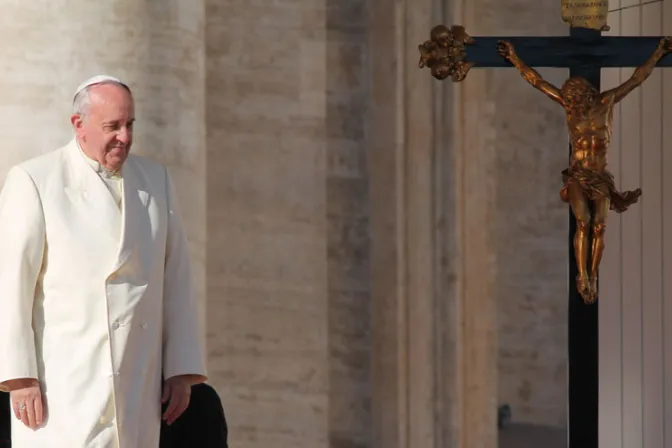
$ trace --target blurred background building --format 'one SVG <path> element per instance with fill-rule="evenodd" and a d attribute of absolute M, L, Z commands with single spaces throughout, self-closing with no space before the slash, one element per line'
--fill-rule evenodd
<path fill-rule="evenodd" d="M 463 24 L 471 35 L 566 35 L 569 29 L 560 19 L 560 0 L 112 0 L 97 2 L 54 0 L 47 2 L 4 2 L 0 26 L 0 182 L 12 165 L 68 142 L 71 97 L 78 83 L 96 73 L 121 76 L 134 89 L 138 120 L 134 150 L 166 163 L 175 177 L 195 263 L 212 384 L 221 394 L 229 421 L 232 448 L 488 448 L 497 446 L 497 406 L 510 405 L 512 427 L 540 435 L 546 447 L 563 446 L 566 424 L 568 210 L 558 196 L 568 153 L 563 111 L 525 83 L 513 69 L 472 70 L 463 83 L 438 82 L 417 67 L 418 47 L 435 24 Z M 672 236 L 672 70 L 659 70 L 618 108 L 611 163 L 618 182 L 626 189 L 643 187 L 643 200 L 622 217 L 612 213 L 603 268 L 600 310 L 601 447 L 672 447 Z M 610 0 L 611 35 L 672 35 L 672 0 Z M 604 89 L 628 77 L 633 69 L 604 70 Z M 566 70 L 540 70 L 551 82 L 563 83 Z"/>

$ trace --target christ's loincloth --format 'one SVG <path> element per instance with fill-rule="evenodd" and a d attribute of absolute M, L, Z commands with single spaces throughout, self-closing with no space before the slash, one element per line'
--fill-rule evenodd
<path fill-rule="evenodd" d="M 581 187 L 588 200 L 595 200 L 601 198 L 610 198 L 610 208 L 619 213 L 626 211 L 630 205 L 636 203 L 641 195 L 641 189 L 637 189 L 632 191 L 619 192 L 616 188 L 613 175 L 607 170 L 596 171 L 580 167 L 573 167 L 562 171 L 564 185 L 559 193 L 564 202 L 569 202 L 568 191 L 569 184 L 573 182 L 578 182 Z"/>

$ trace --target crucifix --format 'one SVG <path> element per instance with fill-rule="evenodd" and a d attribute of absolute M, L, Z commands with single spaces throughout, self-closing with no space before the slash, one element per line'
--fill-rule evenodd
<path fill-rule="evenodd" d="M 602 36 L 600 32 L 608 30 L 606 23 L 608 0 L 563 0 L 563 14 L 575 9 L 575 15 L 564 16 L 563 20 L 570 23 L 570 35 L 559 37 L 470 37 L 462 26 L 447 27 L 440 24 L 431 30 L 430 39 L 419 46 L 421 67 L 429 68 L 433 77 L 440 80 L 450 78 L 454 83 L 463 81 L 471 68 L 515 67 L 526 81 L 562 107 L 566 114 L 569 138 L 569 167 L 561 173 L 560 199 L 569 204 L 569 288 L 568 307 L 569 345 L 568 349 L 569 375 L 568 397 L 569 415 L 569 448 L 598 448 L 598 299 L 598 271 L 604 245 L 604 237 L 609 209 L 621 213 L 638 200 L 642 190 L 621 192 L 616 189 L 613 177 L 607 169 L 607 153 L 611 138 L 613 109 L 616 104 L 645 81 L 656 67 L 672 67 L 672 57 L 665 57 L 672 49 L 672 39 L 661 37 L 626 37 Z M 637 67 L 630 79 L 613 89 L 600 92 L 600 71 L 608 67 Z M 544 80 L 533 67 L 569 68 L 569 79 L 558 88 Z"/>

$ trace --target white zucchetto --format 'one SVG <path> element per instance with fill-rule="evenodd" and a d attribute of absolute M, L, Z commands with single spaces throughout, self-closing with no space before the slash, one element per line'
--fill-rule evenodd
<path fill-rule="evenodd" d="M 97 75 L 88 79 L 79 85 L 73 97 L 74 98 L 83 90 L 89 87 L 94 85 L 108 82 L 117 83 L 125 87 L 130 91 L 130 87 L 125 83 L 119 79 L 108 75 Z"/>

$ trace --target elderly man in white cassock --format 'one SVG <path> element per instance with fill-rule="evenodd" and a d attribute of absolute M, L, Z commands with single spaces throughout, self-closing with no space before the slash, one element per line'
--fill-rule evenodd
<path fill-rule="evenodd" d="M 162 417 L 169 425 L 188 407 L 192 385 L 206 380 L 204 353 L 199 336 L 197 304 L 192 289 L 187 246 L 170 177 L 164 165 L 130 154 L 135 117 L 132 93 L 125 83 L 110 76 L 97 76 L 83 83 L 76 92 L 71 120 L 76 137 L 66 146 L 13 167 L 8 173 L 0 198 L 0 388 L 10 392 L 13 413 L 12 448 L 158 448 Z"/>

